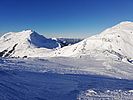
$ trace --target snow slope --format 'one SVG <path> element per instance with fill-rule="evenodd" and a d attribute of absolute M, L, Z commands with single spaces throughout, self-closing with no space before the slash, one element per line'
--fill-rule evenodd
<path fill-rule="evenodd" d="M 99 76 L 83 75 L 67 75 L 59 74 L 45 73 L 41 73 L 22 71 L 0 70 L 0 96 L 0 100 L 128 100 L 133 100 L 133 93 L 131 93 L 127 92 L 132 90 L 130 89 L 133 89 L 132 84 L 133 86 L 133 81 L 121 80 Z M 95 95 L 91 94 L 90 98 L 87 92 L 86 94 L 86 90 L 90 90 L 93 89 L 96 93 Z M 115 90 L 110 95 L 108 92 L 108 95 L 102 94 L 107 91 L 112 91 L 110 90 Z M 128 91 L 124 93 L 123 94 L 124 91 Z M 106 98 L 110 97 L 110 99 L 108 99 Z M 118 97 L 122 97 L 119 99 L 118 98 Z M 115 91 L 117 91 L 119 92 L 115 92 Z M 97 98 L 97 99 L 94 98 L 98 97 Z M 84 98 L 89 98 L 87 99 Z M 112 86 L 113 84 L 113 88 Z"/>
<path fill-rule="evenodd" d="M 56 56 L 63 56 L 67 57 L 72 56 L 86 55 L 95 56 L 99 56 L 99 55 L 103 57 L 104 56 L 109 56 L 116 57 L 121 60 L 125 58 L 129 60 L 133 58 L 133 51 L 132 53 L 133 47 L 133 22 L 121 22 L 121 23 L 113 27 L 107 29 L 101 33 L 97 35 L 90 37 L 78 43 L 71 46 L 68 46 L 60 49 L 53 54 Z"/>
<path fill-rule="evenodd" d="M 25 57 L 23 56 L 34 57 L 43 56 L 43 57 L 48 55 L 50 51 L 51 52 L 54 49 L 60 47 L 60 45 L 57 41 L 50 39 L 43 37 L 45 36 L 40 35 L 34 31 L 30 30 L 25 30 L 21 32 L 11 32 L 7 33 L 0 38 L 0 53 L 1 51 L 0 56 L 3 57 Z"/>
<path fill-rule="evenodd" d="M 0 38 L 0 57 L 5 57 L 0 59 L 0 91 L 1 89 L 0 96 L 1 100 L 36 100 L 98 100 L 133 100 L 133 69 L 133 65 L 126 62 L 121 62 L 121 60 L 125 61 L 125 59 L 129 61 L 133 58 L 133 52 L 132 54 L 133 46 L 133 32 L 132 34 L 133 28 L 133 22 L 123 22 L 115 26 L 106 30 L 100 34 L 95 36 L 90 37 L 76 44 L 59 49 L 55 50 L 60 46 L 57 41 L 50 39 L 44 37 L 39 35 L 35 32 L 29 30 L 16 33 L 8 33 Z M 25 58 L 27 59 L 19 58 L 5 58 L 6 57 L 18 57 L 18 56 L 22 57 L 26 56 L 31 57 L 37 57 L 39 58 Z M 51 57 L 46 59 L 40 57 Z"/>
<path fill-rule="evenodd" d="M 81 63 L 79 66 L 75 65 L 82 62 L 85 64 L 81 59 L 81 61 L 76 59 L 76 63 L 74 58 L 70 58 L 72 61 L 68 63 L 66 60 L 63 64 L 58 64 L 61 62 L 66 59 L 61 58 L 59 59 L 54 59 L 60 61 L 53 62 L 49 59 L 43 59 L 29 58 L 25 59 L 19 58 L 0 58 L 0 100 L 133 100 L 133 80 L 119 79 L 114 78 L 105 76 L 106 75 L 110 73 L 111 74 L 113 73 L 103 69 L 105 67 L 102 67 L 100 71 L 101 62 L 100 62 L 90 59 L 90 65 L 90 67 L 92 63 L 95 67 L 92 69 L 97 70 L 97 74 L 98 72 L 99 74 L 101 70 L 104 75 L 101 75 L 91 74 L 91 72 L 86 70 L 83 71 L 83 69 L 87 69 L 87 67 L 81 66 Z M 118 70 L 122 70 L 124 68 L 128 70 L 126 71 L 131 73 L 127 75 L 119 73 L 113 75 L 117 78 L 120 74 L 120 76 L 124 78 L 125 77 L 129 78 L 130 77 L 133 79 L 133 70 L 132 66 L 129 66 L 129 64 L 125 65 L 124 66 L 120 63 L 119 67 L 122 68 Z M 72 62 L 76 64 L 73 66 L 67 65 Z M 111 69 L 113 71 L 115 72 L 115 69 Z M 59 73 L 63 73 L 64 74 L 59 74 Z M 118 68 L 116 65 L 116 69 Z M 132 68 L 132 70 L 130 69 L 128 68 Z M 89 64 L 88 62 L 86 65 Z"/>
<path fill-rule="evenodd" d="M 86 55 L 103 58 L 106 57 L 110 57 L 114 59 L 115 58 L 119 60 L 127 59 L 130 63 L 133 56 L 133 51 L 132 53 L 133 47 L 133 39 L 132 41 L 133 35 L 133 22 L 121 22 L 121 23 L 117 25 L 107 29 L 101 33 L 97 35 L 87 38 L 80 42 L 73 45 L 68 46 L 61 48 L 60 49 L 61 45 L 56 40 L 52 39 L 48 39 L 40 35 L 33 31 L 29 30 L 24 31 L 15 33 L 11 32 L 6 34 L 0 38 L 0 56 L 3 57 L 25 57 L 23 56 L 31 57 L 51 57 L 62 56 L 66 57 L 79 56 Z"/>
<path fill-rule="evenodd" d="M 80 56 L 84 55 L 98 57 L 102 58 L 106 57 L 110 57 L 114 59 L 123 60 L 127 59 L 130 63 L 132 61 L 133 55 L 133 51 L 132 53 L 133 47 L 133 39 L 132 41 L 133 35 L 133 22 L 121 22 L 121 23 L 117 25 L 107 29 L 100 34 L 87 38 L 80 42 L 73 45 L 68 46 L 61 48 L 59 47 L 61 47 L 60 43 L 53 39 L 48 39 L 40 35 L 33 31 L 29 30 L 24 31 L 15 33 L 13 32 L 8 33 L 1 37 L 0 40 L 0 56 L 3 57 L 28 57 L 50 57 L 63 56 L 65 57 Z"/>

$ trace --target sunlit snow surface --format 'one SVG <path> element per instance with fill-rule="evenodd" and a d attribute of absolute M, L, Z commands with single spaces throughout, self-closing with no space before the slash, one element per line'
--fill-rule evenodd
<path fill-rule="evenodd" d="M 29 58 L 25 59 L 17 58 L 1 58 L 0 61 L 0 100 L 78 100 L 129 100 L 133 100 L 133 73 L 132 75 L 133 70 L 133 66 L 129 64 L 121 62 L 115 61 L 108 62 L 108 61 L 91 58 L 84 57 L 82 58 L 47 58 L 43 59 L 39 58 Z"/>

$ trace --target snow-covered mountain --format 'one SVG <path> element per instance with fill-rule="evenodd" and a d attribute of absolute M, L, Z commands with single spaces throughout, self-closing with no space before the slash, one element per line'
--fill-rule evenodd
<path fill-rule="evenodd" d="M 56 41 L 52 39 L 45 38 L 44 36 L 40 35 L 34 31 L 30 30 L 25 30 L 21 32 L 11 32 L 7 33 L 0 38 L 0 56 L 3 57 L 27 57 L 25 56 L 32 57 L 47 56 L 53 49 L 61 47 L 60 46 L 60 44 Z"/>
<path fill-rule="evenodd" d="M 126 62 L 120 62 L 122 59 L 123 61 L 128 60 L 130 63 L 133 58 L 133 52 L 132 54 L 133 46 L 133 22 L 123 22 L 119 24 L 102 32 L 103 33 L 87 38 L 80 42 L 73 45 L 66 46 L 60 49 L 61 45 L 57 39 L 49 39 L 44 37 L 33 31 L 29 30 L 24 31 L 20 32 L 11 32 L 4 35 L 0 38 L 0 58 L 0 66 L 0 100 L 36 100 L 40 99 L 47 100 L 64 100 L 82 100 L 86 99 L 90 100 L 94 99 L 101 100 L 99 99 L 116 100 L 133 100 L 133 65 Z M 10 58 L 11 57 L 49 57 L 44 59 L 42 58 L 30 58 L 26 59 L 20 58 Z M 67 43 L 70 43 L 70 39 Z M 8 56 L 9 58 L 4 58 Z"/>
<path fill-rule="evenodd" d="M 62 46 L 61 45 L 57 40 L 45 38 L 45 37 L 31 30 L 27 30 L 20 32 L 11 32 L 4 35 L 0 38 L 0 56 L 3 57 L 48 57 L 57 57 L 61 56 L 66 57 L 79 56 L 79 57 L 83 55 L 96 57 L 100 57 L 102 58 L 106 57 L 110 57 L 114 59 L 121 60 L 125 59 L 129 61 L 129 62 L 132 61 L 133 57 L 133 51 L 132 53 L 133 47 L 133 22 L 121 22 L 119 24 L 107 29 L 99 34 L 97 35 L 95 35 L 83 40 L 80 42 L 73 45 L 62 47 L 64 48 L 59 48 Z"/>
<path fill-rule="evenodd" d="M 131 60 L 133 57 L 133 51 L 132 53 L 133 47 L 133 22 L 121 22 L 121 23 L 113 27 L 107 29 L 101 33 L 97 35 L 90 37 L 76 44 L 62 48 L 55 52 L 55 55 L 58 56 L 66 56 L 64 57 L 73 56 L 87 55 L 94 56 L 100 56 L 98 55 L 118 57 L 119 60 L 126 58 L 127 60 Z"/>

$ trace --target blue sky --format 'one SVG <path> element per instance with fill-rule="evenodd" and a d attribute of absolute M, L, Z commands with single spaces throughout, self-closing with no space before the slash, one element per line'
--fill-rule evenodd
<path fill-rule="evenodd" d="M 26 29 L 32 29 L 46 36 L 51 37 L 86 37 L 100 32 L 107 28 L 112 26 L 122 21 L 133 21 L 133 0 L 0 0 L 0 32 L 1 34 L 6 32 L 13 31 L 20 31 Z"/>

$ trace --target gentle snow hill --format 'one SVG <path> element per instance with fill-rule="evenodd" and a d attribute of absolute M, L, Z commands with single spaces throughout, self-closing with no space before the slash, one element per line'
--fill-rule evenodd
<path fill-rule="evenodd" d="M 37 57 L 44 56 L 42 57 L 49 55 L 49 51 L 50 52 L 54 49 L 60 47 L 60 45 L 57 41 L 50 39 L 43 37 L 45 36 L 40 35 L 34 31 L 30 30 L 24 30 L 26 31 L 18 32 L 10 32 L 4 35 L 0 38 L 0 53 L 1 51 L 0 56 L 3 57 L 27 57 L 25 56 L 30 57 Z"/>
<path fill-rule="evenodd" d="M 55 52 L 54 53 L 55 56 L 63 56 L 67 57 L 76 56 L 84 55 L 97 56 L 107 56 L 116 57 L 120 60 L 121 60 L 125 58 L 129 60 L 131 60 L 133 57 L 133 51 L 132 53 L 133 47 L 133 22 L 121 22 L 121 23 L 111 28 L 109 28 L 104 31 L 100 34 L 90 37 L 76 44 L 62 48 Z"/>

